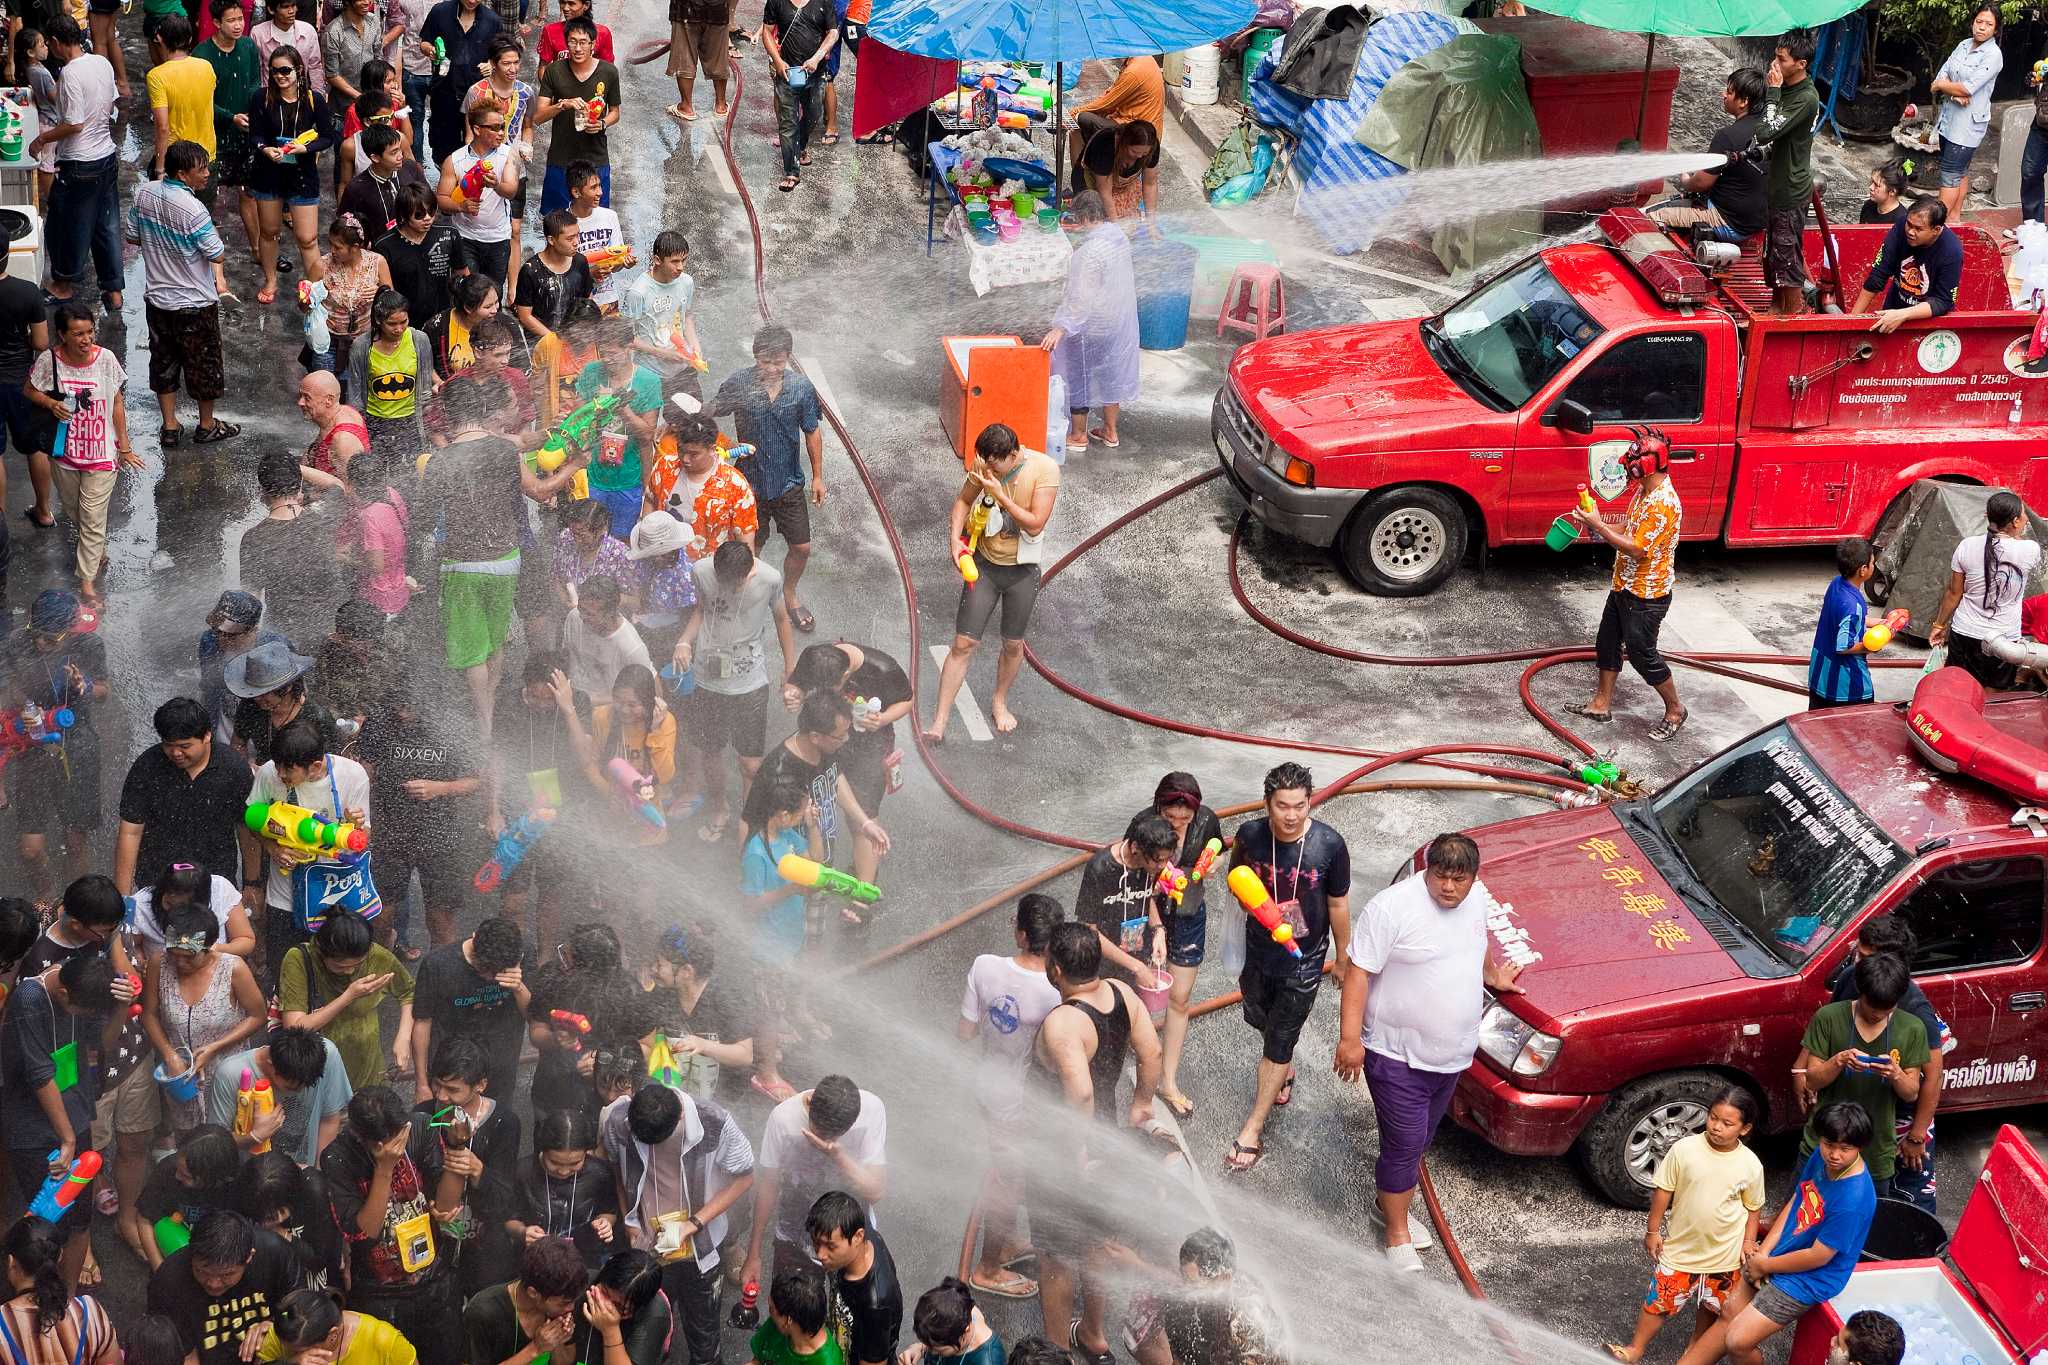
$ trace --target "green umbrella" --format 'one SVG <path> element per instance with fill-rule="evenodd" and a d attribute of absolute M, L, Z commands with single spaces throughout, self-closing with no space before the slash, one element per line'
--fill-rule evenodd
<path fill-rule="evenodd" d="M 1657 35 L 1704 37 L 1775 36 L 1793 28 L 1813 28 L 1826 24 L 1862 7 L 1866 0 L 1529 0 L 1530 7 L 1600 28 L 1648 35 L 1636 140 L 1641 138 Z"/>

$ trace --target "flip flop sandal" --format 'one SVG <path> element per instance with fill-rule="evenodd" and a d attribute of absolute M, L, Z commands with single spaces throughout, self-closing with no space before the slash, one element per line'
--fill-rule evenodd
<path fill-rule="evenodd" d="M 725 817 L 700 827 L 697 834 L 701 842 L 708 844 L 717 844 L 723 840 L 730 823 L 729 812 Z"/>
<path fill-rule="evenodd" d="M 182 440 L 183 432 L 181 427 L 174 426 L 163 429 L 160 433 L 160 447 L 166 449 L 178 447 Z"/>
<path fill-rule="evenodd" d="M 48 520 L 41 520 L 35 516 L 33 508 L 24 509 L 22 514 L 35 528 L 43 530 L 54 529 L 57 520 L 53 517 Z"/>
<path fill-rule="evenodd" d="M 1233 1139 L 1230 1152 L 1225 1161 L 1224 1168 L 1227 1173 L 1237 1175 L 1247 1174 L 1256 1169 L 1262 1160 L 1264 1153 L 1262 1147 L 1254 1146 L 1248 1147 Z M 1250 1161 L 1240 1163 L 1237 1158 L 1249 1155 Z"/>
<path fill-rule="evenodd" d="M 750 1086 L 759 1093 L 780 1103 L 792 1097 L 797 1093 L 787 1081 L 780 1081 L 773 1083 L 765 1082 L 757 1075 L 750 1078 Z"/>
<path fill-rule="evenodd" d="M 814 616 L 807 607 L 799 606 L 789 612 L 792 626 L 800 633 L 809 634 L 814 633 L 816 628 L 816 621 Z"/>
<path fill-rule="evenodd" d="M 837 145 L 840 139 L 840 134 L 836 130 L 828 132 L 824 135 L 823 140 L 824 145 L 831 146 Z"/>
<path fill-rule="evenodd" d="M 1171 1094 L 1162 1091 L 1158 1093 L 1158 1097 L 1178 1119 L 1184 1121 L 1192 1117 L 1195 1111 L 1194 1102 L 1183 1094 Z"/>
<path fill-rule="evenodd" d="M 686 109 L 679 103 L 672 103 L 664 108 L 664 113 L 673 118 L 683 122 L 694 122 L 697 116 L 694 111 Z"/>
<path fill-rule="evenodd" d="M 785 176 L 778 183 L 778 190 L 785 193 L 793 191 L 800 183 L 800 177 L 794 176 Z"/>
<path fill-rule="evenodd" d="M 240 435 L 241 431 L 238 426 L 217 418 L 210 426 L 197 428 L 194 435 L 194 444 L 209 444 L 227 440 Z"/>
<path fill-rule="evenodd" d="M 1037 1297 L 1039 1290 L 1038 1282 L 1030 1278 L 1010 1271 L 1004 1279 L 992 1281 L 970 1276 L 969 1284 L 972 1289 L 992 1296 L 1023 1300 Z"/>
<path fill-rule="evenodd" d="M 1106 448 L 1115 449 L 1119 447 L 1120 441 L 1106 439 L 1102 428 L 1091 428 L 1088 433 L 1089 442 L 1103 444 Z"/>
<path fill-rule="evenodd" d="M 1571 713 L 1582 717 L 1597 724 L 1612 724 L 1613 718 L 1611 711 L 1594 711 L 1583 705 L 1575 705 L 1568 708 Z"/>
<path fill-rule="evenodd" d="M 1072 1357 L 1084 1365 L 1116 1365 L 1114 1355 L 1107 1350 L 1097 1353 L 1089 1351 L 1080 1345 L 1078 1339 L 1080 1320 L 1077 1316 L 1070 1324 L 1068 1347 Z"/>
<path fill-rule="evenodd" d="M 1275 1107 L 1286 1107 L 1291 1103 L 1292 1093 L 1296 1077 L 1290 1075 L 1283 1083 L 1273 1102 Z"/>
<path fill-rule="evenodd" d="M 1689 719 L 1689 710 L 1681 710 L 1679 717 L 1674 721 L 1668 719 L 1662 720 L 1649 732 L 1649 738 L 1654 742 L 1665 743 L 1676 737 Z"/>

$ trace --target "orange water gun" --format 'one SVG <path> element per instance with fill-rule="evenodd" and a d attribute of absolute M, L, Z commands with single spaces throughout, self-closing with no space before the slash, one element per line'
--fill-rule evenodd
<path fill-rule="evenodd" d="M 1273 942 L 1282 946 L 1296 959 L 1302 957 L 1301 951 L 1294 941 L 1294 930 L 1252 868 L 1241 865 L 1230 870 L 1226 883 L 1249 915 L 1266 929 Z"/>
<path fill-rule="evenodd" d="M 587 264 L 595 277 L 602 278 L 616 271 L 637 266 L 637 259 L 630 245 L 622 243 L 586 253 Z"/>
<path fill-rule="evenodd" d="M 699 352 L 690 346 L 681 329 L 677 328 L 671 331 L 668 339 L 670 345 L 684 361 L 701 373 L 708 373 L 708 363 Z"/>
<path fill-rule="evenodd" d="M 1206 844 L 1191 870 L 1189 879 L 1194 883 L 1199 883 L 1209 874 L 1222 852 L 1223 846 L 1220 839 L 1212 838 Z"/>

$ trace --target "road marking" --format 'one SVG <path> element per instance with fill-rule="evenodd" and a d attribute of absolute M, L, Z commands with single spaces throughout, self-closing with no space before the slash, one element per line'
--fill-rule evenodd
<path fill-rule="evenodd" d="M 993 734 L 972 694 L 970 685 L 964 678 L 956 697 L 955 708 L 971 739 L 977 742 L 991 742 Z M 929 646 L 929 652 L 936 666 L 942 668 L 949 652 L 948 646 L 936 644 Z"/>
<path fill-rule="evenodd" d="M 1762 643 L 1709 592 L 1691 592 L 1686 595 L 1684 610 L 1686 625 L 1683 648 L 1702 653 L 1775 654 L 1774 650 Z M 1729 678 L 1719 678 L 1760 720 L 1773 723 L 1804 709 L 1804 678 L 1785 666 L 1745 665 L 1748 670 L 1800 683 L 1802 691 L 1797 694 Z"/>
<path fill-rule="evenodd" d="M 1441 282 L 1434 282 L 1383 267 L 1368 265 L 1349 258 L 1323 252 L 1316 263 L 1374 276 L 1413 288 L 1424 290 L 1450 298 L 1460 297 L 1463 291 Z"/>
<path fill-rule="evenodd" d="M 714 129 L 706 140 L 701 154 L 711 161 L 717 180 L 726 194 L 737 199 L 738 191 L 731 170 L 723 153 L 722 142 L 719 133 Z M 687 141 L 690 137 L 696 125 L 691 125 L 683 133 Z M 703 116 L 700 116 L 699 123 L 703 123 Z"/>
<path fill-rule="evenodd" d="M 1361 298 L 1362 304 L 1376 320 L 1383 322 L 1419 317 L 1430 311 L 1421 299 L 1411 296 L 1399 296 L 1388 298 Z"/>

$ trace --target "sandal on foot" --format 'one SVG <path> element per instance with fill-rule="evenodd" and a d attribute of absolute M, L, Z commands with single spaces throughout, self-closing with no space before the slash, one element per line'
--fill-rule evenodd
<path fill-rule="evenodd" d="M 264 288 L 259 290 L 256 296 L 256 302 L 261 306 L 270 306 L 274 304 L 277 296 L 277 290 L 273 288 Z"/>
<path fill-rule="evenodd" d="M 1670 741 L 1682 730 L 1689 718 L 1689 710 L 1681 709 L 1679 716 L 1674 720 L 1669 718 L 1663 719 L 1649 732 L 1649 737 L 1652 741 L 1661 743 Z"/>
<path fill-rule="evenodd" d="M 1115 1356 L 1106 1349 L 1099 1353 L 1090 1351 L 1080 1345 L 1078 1338 L 1080 1320 L 1077 1316 L 1070 1324 L 1068 1346 L 1070 1357 L 1084 1365 L 1115 1365 Z"/>
<path fill-rule="evenodd" d="M 1225 1160 L 1225 1171 L 1232 1174 L 1246 1174 L 1255 1169 L 1263 1159 L 1263 1148 L 1259 1146 L 1247 1146 L 1233 1139 L 1230 1151 Z M 1250 1160 L 1239 1160 L 1247 1156 Z"/>
<path fill-rule="evenodd" d="M 779 1103 L 792 1097 L 797 1093 L 788 1082 L 779 1079 L 771 1083 L 756 1075 L 750 1078 L 750 1083 L 753 1089 Z"/>
<path fill-rule="evenodd" d="M 1195 1110 L 1194 1102 L 1182 1093 L 1159 1091 L 1158 1097 L 1174 1115 L 1176 1119 L 1184 1121 L 1192 1117 Z"/>
<path fill-rule="evenodd" d="M 53 515 L 47 519 L 38 518 L 34 509 L 24 509 L 22 516 L 38 529 L 53 529 L 57 523 Z"/>
<path fill-rule="evenodd" d="M 778 190 L 785 193 L 793 191 L 800 183 L 800 177 L 792 175 L 781 178 L 777 186 Z"/>
<path fill-rule="evenodd" d="M 230 439 L 241 434 L 239 426 L 220 419 L 216 419 L 211 425 L 197 428 L 194 435 L 194 444 L 210 444 Z"/>
<path fill-rule="evenodd" d="M 840 139 L 840 135 L 837 130 L 833 130 L 826 133 L 823 137 L 823 144 L 829 146 L 837 145 Z"/>
<path fill-rule="evenodd" d="M 699 840 L 707 844 L 715 844 L 721 842 L 724 837 L 730 821 L 730 812 L 700 827 L 698 831 Z"/>
<path fill-rule="evenodd" d="M 1621 1362 L 1625 1365 L 1636 1365 L 1639 1357 L 1631 1353 L 1630 1349 L 1613 1343 L 1606 1343 L 1605 1348 L 1606 1352 L 1615 1360 Z"/>
<path fill-rule="evenodd" d="M 1597 711 L 1590 709 L 1588 705 L 1580 704 L 1567 708 L 1570 712 L 1598 724 L 1607 724 L 1612 723 L 1613 717 L 1610 711 Z"/>
<path fill-rule="evenodd" d="M 798 632 L 806 634 L 814 633 L 816 626 L 815 616 L 805 606 L 798 605 L 790 608 L 789 615 L 791 624 Z"/>
<path fill-rule="evenodd" d="M 160 447 L 165 449 L 177 447 L 182 442 L 183 431 L 181 427 L 171 426 L 162 429 L 160 433 Z"/>
<path fill-rule="evenodd" d="M 1273 1102 L 1274 1107 L 1285 1107 L 1291 1103 L 1292 1092 L 1296 1077 L 1290 1073 L 1284 1081 Z"/>
<path fill-rule="evenodd" d="M 1101 444 L 1107 448 L 1114 449 L 1119 447 L 1120 441 L 1107 438 L 1102 428 L 1092 428 L 1087 432 L 1090 442 Z"/>
<path fill-rule="evenodd" d="M 1035 1280 L 1012 1271 L 1005 1270 L 1001 1277 L 989 1280 L 978 1276 L 970 1276 L 969 1284 L 972 1289 L 994 1296 L 1015 1299 L 1029 1299 L 1037 1296 L 1040 1288 Z"/>
<path fill-rule="evenodd" d="M 667 115 L 682 122 L 694 122 L 697 116 L 694 111 L 686 108 L 678 102 L 669 105 L 663 110 Z"/>

